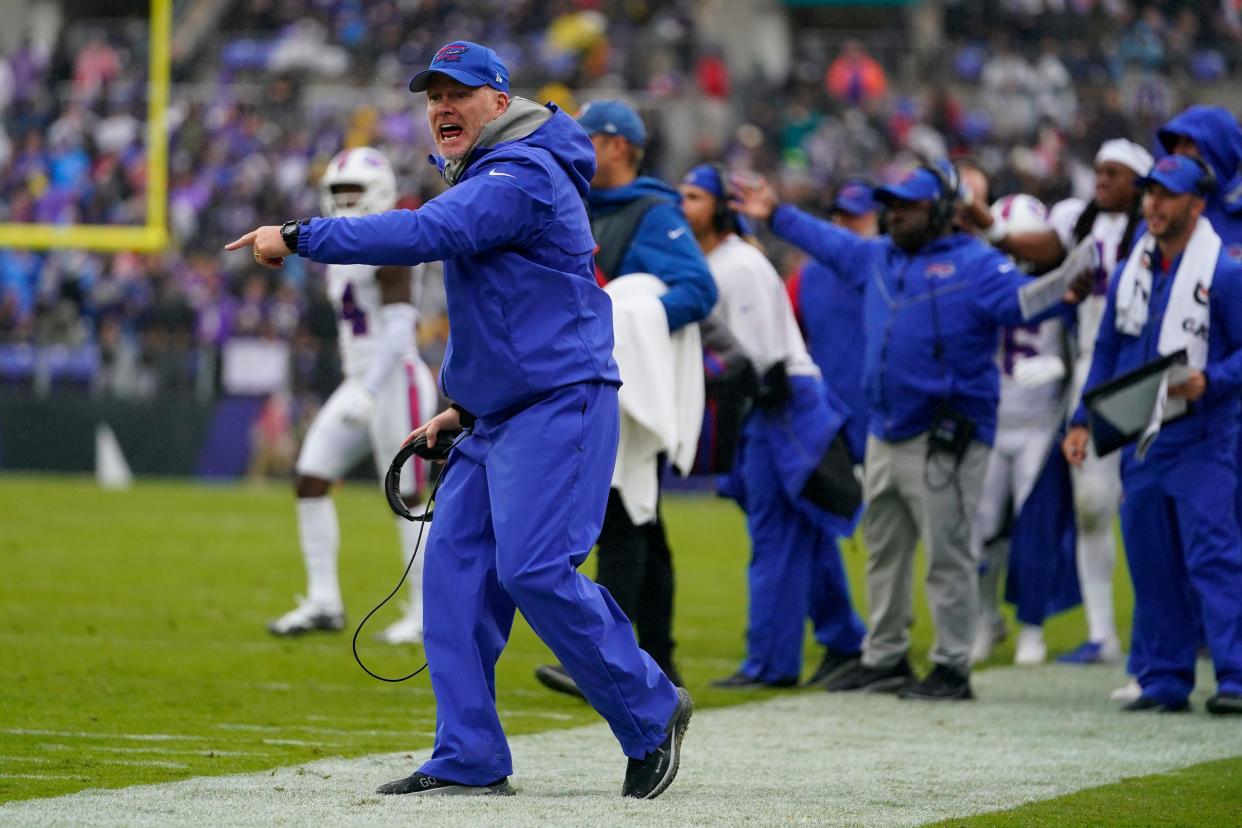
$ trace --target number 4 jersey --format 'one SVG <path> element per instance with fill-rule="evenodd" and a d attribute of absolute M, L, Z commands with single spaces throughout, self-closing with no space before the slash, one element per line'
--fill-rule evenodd
<path fill-rule="evenodd" d="M 375 338 L 379 335 L 381 299 L 380 287 L 376 274 L 378 268 L 368 265 L 328 265 L 326 271 L 329 296 L 338 314 L 338 339 L 343 371 L 346 377 L 359 378 L 367 372 L 378 344 Z M 417 308 L 420 299 L 424 267 L 420 265 L 412 269 L 410 302 Z M 413 350 L 404 357 L 416 357 Z"/>

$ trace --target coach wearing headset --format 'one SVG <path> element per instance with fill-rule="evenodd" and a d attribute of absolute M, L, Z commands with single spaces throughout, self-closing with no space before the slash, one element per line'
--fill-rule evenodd
<path fill-rule="evenodd" d="M 1033 319 L 1023 319 L 1017 294 L 1026 279 L 1007 258 L 979 240 L 952 227 L 961 188 L 956 171 L 947 163 L 919 165 L 895 185 L 877 188 L 875 197 L 885 208 L 888 236 L 866 239 L 779 201 L 767 182 L 737 182 L 739 211 L 769 223 L 773 232 L 856 283 L 863 292 L 864 388 L 871 413 L 866 453 L 864 536 L 868 551 L 867 586 L 871 621 L 860 664 L 827 682 L 828 691 L 898 692 L 903 699 L 970 699 L 969 660 L 977 612 L 977 570 L 969 546 L 970 531 L 995 430 L 999 380 L 994 358 L 1001 326 L 1033 322 L 1060 311 L 1060 305 Z M 908 660 L 913 609 L 913 553 L 921 535 L 929 558 L 926 591 L 936 631 L 931 658 L 936 667 L 921 681 L 917 681 Z M 1077 284 L 1064 301 L 1077 302 L 1089 287 Z"/>

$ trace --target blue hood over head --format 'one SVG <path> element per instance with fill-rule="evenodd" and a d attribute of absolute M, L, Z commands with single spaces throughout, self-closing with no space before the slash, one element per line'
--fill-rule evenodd
<path fill-rule="evenodd" d="M 1170 152 L 1178 136 L 1184 136 L 1195 142 L 1204 161 L 1211 166 L 1217 179 L 1215 195 L 1208 202 L 1217 201 L 1230 216 L 1242 216 L 1242 174 L 1238 171 L 1242 162 L 1242 128 L 1232 114 L 1225 108 L 1199 105 L 1190 107 L 1176 116 L 1157 131 L 1160 148 L 1166 153 Z"/>

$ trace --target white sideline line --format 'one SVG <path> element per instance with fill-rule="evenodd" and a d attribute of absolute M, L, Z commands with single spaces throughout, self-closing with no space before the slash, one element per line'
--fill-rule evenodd
<path fill-rule="evenodd" d="M 438 826 L 513 825 L 725 825 L 795 823 L 883 826 L 911 825 L 1003 809 L 1145 774 L 1242 754 L 1242 728 L 1202 712 L 1203 690 L 1196 695 L 1196 711 L 1190 715 L 1121 714 L 1106 694 L 1124 678 L 1118 670 L 1053 666 L 1035 669 L 1001 668 L 976 674 L 976 703 L 905 703 L 888 696 L 840 696 L 808 691 L 730 708 L 700 711 L 690 724 L 678 781 L 656 802 L 626 801 L 618 795 L 626 762 L 603 724 L 513 738 L 516 798 L 422 799 L 373 795 L 375 785 L 407 775 L 427 752 L 324 760 L 297 767 L 113 790 L 97 790 L 0 806 L 0 825 L 258 825 L 277 824 L 364 825 L 424 822 Z"/>
<path fill-rule="evenodd" d="M 23 729 L 0 729 L 0 733 L 19 735 L 48 736 L 75 738 L 106 739 L 121 739 L 143 741 L 203 741 L 205 737 L 189 735 L 163 734 L 136 734 L 92 732 L 81 732 Z"/>

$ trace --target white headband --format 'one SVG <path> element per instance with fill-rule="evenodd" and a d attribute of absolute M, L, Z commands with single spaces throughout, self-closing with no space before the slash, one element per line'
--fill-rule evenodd
<path fill-rule="evenodd" d="M 1095 158 L 1095 163 L 1108 162 L 1114 162 L 1122 164 L 1132 170 L 1137 175 L 1146 175 L 1150 170 L 1153 164 L 1153 157 L 1145 148 L 1131 141 L 1124 139 L 1114 139 L 1103 142 Z"/>

